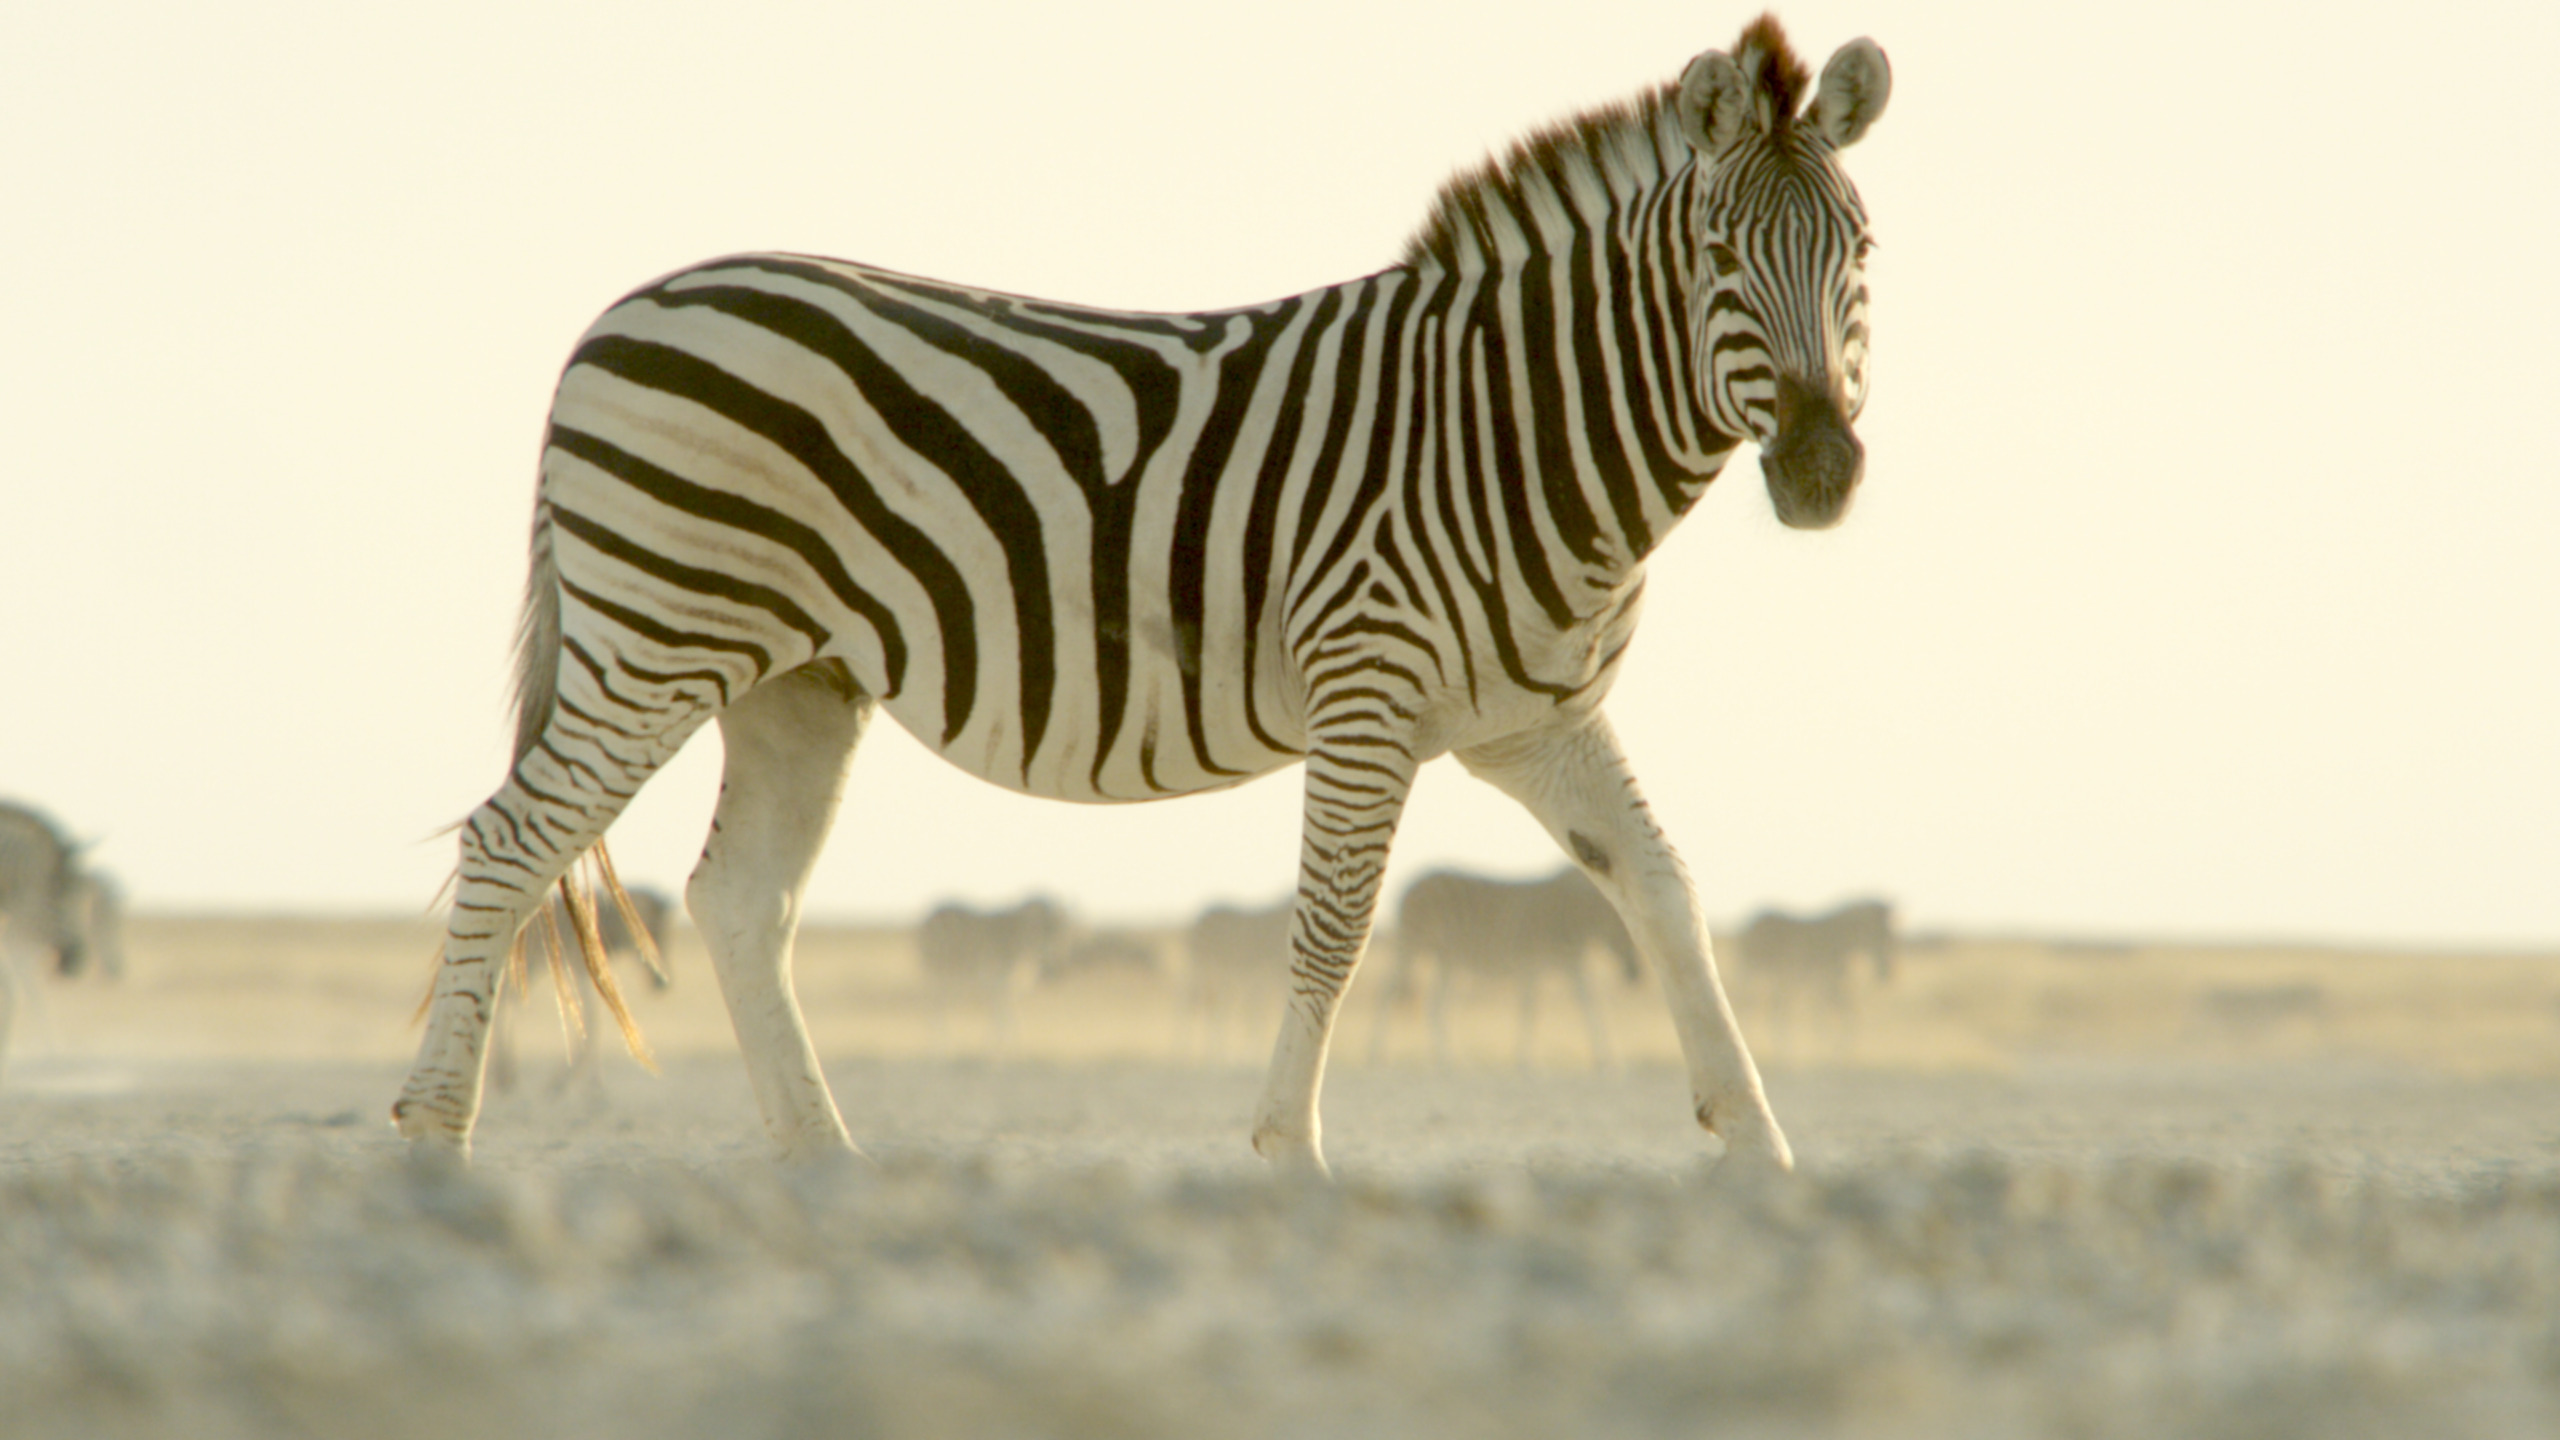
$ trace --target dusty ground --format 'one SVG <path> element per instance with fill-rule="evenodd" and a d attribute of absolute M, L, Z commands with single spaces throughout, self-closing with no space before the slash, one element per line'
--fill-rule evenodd
<path fill-rule="evenodd" d="M 900 935 L 829 931 L 803 946 L 802 991 L 847 1119 L 874 1159 L 839 1175 L 787 1174 L 770 1165 L 702 956 L 680 943 L 676 990 L 636 1000 L 666 1070 L 652 1078 L 617 1056 L 568 1084 L 547 1000 L 519 1027 L 517 1085 L 492 1099 L 469 1173 L 410 1163 L 385 1128 L 434 934 L 420 924 L 139 920 L 121 988 L 44 986 L 22 1011 L 0 1094 L 0 1436 L 585 1433 L 685 1436 L 2553 1435 L 2560 1417 L 2560 960 L 1959 941 L 1924 948 L 1846 1014 L 1736 982 L 1802 1171 L 1768 1187 L 1709 1176 L 1652 992 L 1605 989 L 1620 1070 L 1593 1071 L 1572 1010 L 1555 995 L 1522 1071 L 1509 996 L 1473 996 L 1442 1066 L 1413 1015 L 1395 1016 L 1380 1065 L 1365 1063 L 1376 1013 L 1355 1003 L 1326 1100 L 1337 1187 L 1301 1191 L 1258 1174 L 1242 1141 L 1270 1019 L 1234 1016 L 1205 1036 L 1168 983 L 1101 977 L 1026 996 L 1006 1055 L 988 1055 L 984 1016 L 934 1013 Z"/>

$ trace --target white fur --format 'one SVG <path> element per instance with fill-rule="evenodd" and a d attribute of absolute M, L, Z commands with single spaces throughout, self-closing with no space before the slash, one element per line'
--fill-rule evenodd
<path fill-rule="evenodd" d="M 869 699 L 839 694 L 808 669 L 755 688 L 718 716 L 724 748 L 723 779 L 711 836 L 688 888 L 689 907 L 706 940 L 767 1130 L 787 1161 L 820 1160 L 852 1151 L 852 1144 L 826 1085 L 791 984 L 792 942 L 809 873 L 839 805 L 850 757 L 873 708 Z"/>

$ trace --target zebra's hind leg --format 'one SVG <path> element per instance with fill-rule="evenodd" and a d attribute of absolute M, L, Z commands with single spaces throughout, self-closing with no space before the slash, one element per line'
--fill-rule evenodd
<path fill-rule="evenodd" d="M 569 867 L 596 844 L 636 791 L 700 724 L 698 716 L 674 720 L 636 753 L 627 733 L 606 744 L 564 705 L 551 712 L 501 788 L 461 826 L 460 861 L 443 953 L 427 1008 L 421 1047 L 392 1114 L 401 1135 L 421 1146 L 467 1155 L 480 1104 L 497 992 L 516 938 Z"/>
<path fill-rule="evenodd" d="M 792 947 L 808 876 L 841 800 L 847 767 L 874 705 L 838 662 L 824 659 L 793 670 L 751 691 L 718 717 L 725 751 L 721 794 L 703 855 L 687 887 L 688 904 L 710 952 L 766 1127 L 786 1160 L 820 1159 L 852 1152 L 851 1142 L 821 1071 L 791 984 Z"/>
<path fill-rule="evenodd" d="M 1721 986 L 1688 875 L 1650 815 L 1606 718 L 1596 713 L 1575 722 L 1519 734 L 1457 753 L 1468 770 L 1519 800 L 1610 900 L 1662 985 L 1689 1070 L 1696 1120 L 1723 1142 L 1728 1161 L 1780 1170 L 1792 1169 L 1792 1153 L 1768 1105 L 1757 1070 Z"/>
<path fill-rule="evenodd" d="M 1252 1135 L 1253 1149 L 1283 1172 L 1325 1175 L 1318 1098 L 1337 1011 L 1368 941 L 1392 839 L 1417 768 L 1405 746 L 1392 738 L 1370 735 L 1330 744 L 1319 738 L 1307 761 L 1300 888 L 1293 921 L 1291 988 Z"/>

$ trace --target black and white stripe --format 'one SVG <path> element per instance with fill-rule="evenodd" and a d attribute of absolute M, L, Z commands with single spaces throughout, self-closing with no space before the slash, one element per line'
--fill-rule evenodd
<path fill-rule="evenodd" d="M 1547 132 L 1450 190 L 1402 265 L 1249 309 L 1174 316 L 1106 311 L 988 292 L 805 255 L 732 256 L 668 276 L 618 302 L 578 344 L 555 396 L 537 510 L 514 774 L 465 826 L 460 886 L 435 1012 L 400 1112 L 408 1133 L 462 1143 L 471 1124 L 488 968 L 547 890 L 692 730 L 717 716 L 728 739 L 729 786 L 691 897 L 732 999 L 764 1016 L 776 1052 L 808 1050 L 786 982 L 790 914 L 826 820 L 790 792 L 834 794 L 852 744 L 875 702 L 955 765 L 1025 793 L 1083 801 L 1137 801 L 1224 787 L 1302 760 L 1308 771 L 1292 1008 L 1256 1137 L 1265 1152 L 1317 1163 L 1313 1092 L 1335 1006 L 1365 943 L 1393 830 L 1418 764 L 1450 751 L 1529 802 L 1676 972 L 1702 1113 L 1743 1114 L 1784 1155 L 1696 931 L 1685 880 L 1644 814 L 1596 710 L 1633 633 L 1644 559 L 1745 438 L 1760 441 L 1782 519 L 1829 524 L 1857 478 L 1848 424 L 1864 384 L 1863 212 L 1833 158 L 1883 104 L 1882 52 L 1860 41 L 1835 59 L 1811 113 L 1795 119 L 1802 70 L 1769 21 L 1671 86 Z M 788 1150 L 843 1141 L 813 1065 L 766 1058 L 740 1020 L 769 1121 Z"/>

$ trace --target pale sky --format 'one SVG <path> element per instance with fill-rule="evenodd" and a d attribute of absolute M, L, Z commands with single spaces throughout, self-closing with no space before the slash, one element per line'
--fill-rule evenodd
<path fill-rule="evenodd" d="M 815 251 L 1064 300 L 1173 310 L 1260 302 L 1389 263 L 1445 176 L 1535 125 L 1673 77 L 1698 50 L 1726 47 L 1755 7 L 1684 3 L 929 4 L 90 4 L 0 11 L 0 255 L 9 265 L 0 389 L 0 792 L 52 809 L 147 908 L 417 910 L 453 862 L 447 826 L 494 789 L 506 763 L 509 654 L 544 407 L 575 337 L 619 293 L 691 261 L 746 248 Z M 1813 64 L 1865 33 L 1892 57 L 1891 107 L 1848 161 L 1877 233 L 1867 484 L 1847 524 L 1823 535 L 1779 528 L 1746 451 L 1656 559 L 1643 630 L 1610 711 L 1715 920 L 1883 892 L 1921 927 L 2560 946 L 2560 458 L 2552 251 L 2560 226 L 2560 6 L 2523 3 L 1868 3 L 1783 6 Z M 1041 889 L 1099 916 L 1160 918 L 1285 890 L 1297 855 L 1296 771 L 1217 797 L 1103 810 L 1013 798 L 944 766 L 884 722 L 867 742 L 811 900 L 817 914 L 903 919 L 952 894 L 993 902 Z M 1389 887 L 1442 863 L 1526 875 L 1558 863 L 1542 833 L 1446 761 L 1425 771 Z M 625 876 L 679 885 L 700 845 L 717 773 L 708 730 L 613 833 Z"/>

